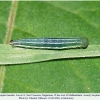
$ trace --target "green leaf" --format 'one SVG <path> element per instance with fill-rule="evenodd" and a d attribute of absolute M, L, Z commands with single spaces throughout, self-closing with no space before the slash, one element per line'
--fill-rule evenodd
<path fill-rule="evenodd" d="M 11 2 L 1 2 L 1 9 L 0 13 L 4 13 L 0 18 L 1 24 L 0 22 L 1 28 L 1 43 L 9 44 L 10 38 L 16 40 L 16 39 L 34 37 L 88 37 L 89 41 L 89 46 L 87 49 L 63 50 L 59 51 L 49 50 L 36 50 L 16 48 L 12 48 L 10 45 L 0 44 L 0 64 L 14 64 L 12 65 L 2 66 L 0 72 L 1 79 L 0 80 L 0 86 L 1 92 L 29 92 L 65 92 L 79 93 L 84 92 L 88 93 L 95 92 L 100 92 L 100 64 L 99 65 L 100 59 L 99 60 L 100 52 L 100 45 L 99 41 L 100 37 L 99 32 L 100 34 L 100 2 L 39 2 L 41 1 L 35 2 L 23 2 L 14 2 L 11 4 Z M 22 63 L 31 63 L 27 64 L 18 65 Z M 12 7 L 10 11 L 10 6 Z M 39 63 L 32 63 L 37 62 Z M 6 68 L 6 73 L 5 71 Z"/>
<path fill-rule="evenodd" d="M 43 50 L 29 49 L 17 48 L 13 48 L 9 45 L 4 45 L 0 44 L 0 56 L 1 54 L 0 59 L 1 59 L 0 62 L 1 65 L 6 64 L 19 64 L 28 63 L 39 62 L 49 60 L 57 59 L 72 58 L 82 58 L 86 57 L 84 58 L 89 57 L 99 57 L 100 55 L 100 47 L 99 45 L 95 46 L 97 45 L 91 45 L 86 49 L 78 49 L 74 50 L 76 49 L 70 50 Z"/>

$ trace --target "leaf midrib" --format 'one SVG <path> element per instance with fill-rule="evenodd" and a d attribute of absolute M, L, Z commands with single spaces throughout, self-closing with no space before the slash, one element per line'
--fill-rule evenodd
<path fill-rule="evenodd" d="M 15 18 L 17 7 L 18 1 L 12 1 L 11 8 L 9 12 L 9 15 L 7 24 L 7 28 L 6 35 L 4 41 L 5 39 L 4 44 L 9 44 L 9 43 L 11 36 L 13 28 Z M 2 92 L 4 79 L 5 75 L 5 72 L 6 68 L 4 64 L 2 67 L 1 65 L 0 72 L 0 92 Z"/>

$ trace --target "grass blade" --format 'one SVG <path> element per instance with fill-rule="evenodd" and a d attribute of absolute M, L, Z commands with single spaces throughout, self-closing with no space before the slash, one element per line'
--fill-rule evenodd
<path fill-rule="evenodd" d="M 0 62 L 1 66 L 3 64 L 18 64 L 29 63 L 38 62 L 50 60 L 57 59 L 67 58 L 65 59 L 72 58 L 80 58 L 84 57 L 82 58 L 91 57 L 99 57 L 100 55 L 100 45 L 88 45 L 90 46 L 86 49 L 76 49 L 70 50 L 72 49 L 68 50 L 58 50 L 60 51 L 54 50 L 41 50 L 37 49 L 39 50 L 33 49 L 35 50 L 31 49 L 17 48 L 13 48 L 9 45 L 0 44 L 0 49 L 1 47 L 0 52 Z"/>

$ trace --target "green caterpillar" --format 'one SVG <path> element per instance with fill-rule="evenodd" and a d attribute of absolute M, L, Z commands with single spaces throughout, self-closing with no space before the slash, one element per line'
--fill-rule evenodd
<path fill-rule="evenodd" d="M 17 47 L 23 48 L 38 49 L 53 49 L 57 50 L 62 49 L 69 49 L 74 48 L 72 49 L 77 48 L 87 48 L 87 47 L 89 43 L 88 42 L 88 38 L 84 37 L 72 37 L 68 38 L 28 38 L 16 40 L 11 40 L 10 43 L 12 46 Z"/>

